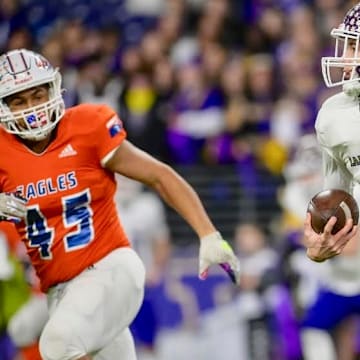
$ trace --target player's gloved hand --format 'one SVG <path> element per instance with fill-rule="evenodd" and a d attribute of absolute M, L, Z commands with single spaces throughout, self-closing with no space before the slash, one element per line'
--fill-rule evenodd
<path fill-rule="evenodd" d="M 233 251 L 228 242 L 223 239 L 219 232 L 214 232 L 200 239 L 199 264 L 199 278 L 203 280 L 207 278 L 210 266 L 214 264 L 220 265 L 227 273 L 231 279 L 233 283 L 237 284 L 239 280 L 240 270 L 240 263 L 238 259 L 235 255 Z"/>
<path fill-rule="evenodd" d="M 19 193 L 15 192 L 13 193 L 0 193 L 0 221 L 8 221 L 18 223 L 26 217 L 27 208 L 26 210 L 26 200 Z"/>

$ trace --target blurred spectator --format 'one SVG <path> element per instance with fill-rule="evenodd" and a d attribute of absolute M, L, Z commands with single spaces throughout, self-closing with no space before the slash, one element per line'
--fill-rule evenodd
<path fill-rule="evenodd" d="M 265 297 L 266 287 L 264 280 L 266 273 L 275 267 L 277 263 L 277 256 L 275 252 L 271 247 L 264 232 L 255 224 L 249 223 L 245 223 L 237 226 L 234 239 L 235 249 L 242 265 L 240 281 L 239 292 L 236 299 L 239 315 L 241 319 L 241 326 L 245 328 L 244 332 L 246 340 L 243 340 L 243 344 L 247 349 L 247 354 L 246 358 L 255 360 L 266 359 L 271 359 L 273 355 L 272 343 L 269 316 L 269 308 Z"/>
<path fill-rule="evenodd" d="M 30 49 L 34 47 L 35 45 L 32 37 L 30 32 L 25 28 L 23 27 L 15 29 L 13 32 L 12 31 L 7 41 L 7 49 L 11 50 L 13 49 L 26 48 Z"/>
<path fill-rule="evenodd" d="M 227 53 L 224 47 L 219 44 L 215 42 L 213 43 L 208 43 L 204 48 L 202 52 L 201 58 L 202 66 L 204 70 L 204 76 L 208 83 L 216 87 L 219 87 L 221 75 L 227 59 Z"/>
<path fill-rule="evenodd" d="M 151 72 L 154 66 L 164 58 L 165 52 L 165 45 L 163 41 L 163 37 L 161 36 L 160 32 L 156 31 L 150 31 L 145 33 L 139 45 L 140 53 L 142 59 L 143 65 L 143 70 L 148 71 L 146 72 Z"/>
<path fill-rule="evenodd" d="M 78 66 L 82 59 L 83 59 L 93 51 L 94 47 L 99 46 L 99 39 L 95 40 L 95 44 L 91 44 L 87 39 L 87 35 L 85 26 L 81 22 L 77 20 L 64 21 L 61 27 L 61 40 L 63 48 L 64 58 L 64 62 L 66 66 Z"/>
<path fill-rule="evenodd" d="M 167 155 L 166 151 L 165 132 L 166 125 L 162 107 L 164 98 L 160 97 L 153 84 L 150 75 L 144 72 L 139 72 L 133 74 L 127 81 L 121 94 L 118 107 L 120 116 L 122 118 L 128 135 L 128 139 L 142 149 L 149 152 L 158 158 L 166 159 Z"/>
<path fill-rule="evenodd" d="M 165 57 L 156 63 L 153 72 L 153 76 L 152 80 L 160 99 L 162 100 L 162 104 L 166 107 L 173 94 L 175 90 L 174 77 L 174 71 L 172 63 L 170 62 L 168 58 Z M 166 109 L 163 109 L 163 114 L 166 115 Z"/>
<path fill-rule="evenodd" d="M 121 69 L 120 65 L 119 58 L 121 58 L 122 52 L 124 48 L 122 37 L 122 29 L 115 25 L 108 25 L 101 27 L 98 31 L 101 42 L 97 50 L 102 56 L 105 60 L 110 72 L 115 75 L 118 74 Z"/>
<path fill-rule="evenodd" d="M 167 137 L 170 154 L 170 160 L 178 164 L 198 164 L 203 163 L 203 153 L 204 145 L 209 138 L 217 136 L 222 132 L 224 127 L 223 114 L 223 110 L 224 100 L 222 94 L 218 89 L 207 83 L 200 63 L 194 61 L 183 65 L 177 69 L 176 76 L 176 80 L 178 84 L 178 90 L 175 94 L 170 104 L 170 112 L 167 127 Z"/>
<path fill-rule="evenodd" d="M 179 13 L 175 11 L 168 11 L 163 14 L 158 20 L 156 28 L 162 38 L 162 40 L 165 49 L 170 49 L 176 40 L 178 40 L 180 36 L 182 36 L 182 30 L 184 20 L 183 19 L 182 12 Z"/>
<path fill-rule="evenodd" d="M 139 48 L 134 46 L 130 46 L 130 47 L 125 48 L 122 54 L 121 61 L 121 74 L 122 78 L 127 79 L 131 77 L 134 74 L 142 70 L 142 60 L 141 53 Z"/>
<path fill-rule="evenodd" d="M 337 0 L 314 0 L 315 11 L 316 27 L 320 34 L 321 38 L 322 47 L 325 48 L 329 42 L 329 37 L 328 35 L 332 29 L 336 27 L 341 23 L 343 16 L 343 12 L 341 6 L 347 1 Z"/>
<path fill-rule="evenodd" d="M 208 0 L 203 3 L 203 7 L 200 14 L 197 32 L 200 44 L 206 45 L 207 42 L 217 42 L 226 48 L 239 48 L 243 42 L 244 23 L 242 18 L 238 17 L 236 12 L 234 2 L 230 0 Z"/>
<path fill-rule="evenodd" d="M 314 134 L 309 134 L 297 139 L 295 150 L 288 164 L 284 170 L 286 181 L 287 181 L 281 193 L 281 203 L 285 211 L 285 215 L 289 220 L 289 224 L 293 223 L 300 228 L 302 224 L 307 208 L 310 199 L 318 192 L 322 189 L 323 178 L 321 172 L 321 153 Z"/>
<path fill-rule="evenodd" d="M 9 38 L 18 27 L 22 25 L 18 15 L 20 12 L 21 6 L 21 2 L 18 0 L 2 0 L 0 3 L 0 46 L 2 53 L 7 46 Z"/>
<path fill-rule="evenodd" d="M 277 82 L 276 79 L 274 59 L 269 55 L 265 53 L 258 54 L 245 58 L 247 68 L 246 77 L 246 86 L 245 93 L 251 107 L 249 116 L 250 124 L 253 133 L 256 133 L 260 136 L 269 134 L 270 121 L 274 103 L 277 98 L 278 94 L 276 87 Z"/>
<path fill-rule="evenodd" d="M 84 58 L 79 66 L 79 69 L 76 86 L 76 96 L 77 102 L 103 103 L 109 105 L 118 112 L 120 111 L 119 106 L 119 100 L 122 89 L 122 83 L 119 78 L 118 78 L 112 74 L 106 57 L 104 57 L 102 53 L 95 53 L 85 58 Z"/>
<path fill-rule="evenodd" d="M 277 47 L 284 39 L 286 35 L 284 28 L 287 20 L 283 13 L 279 7 L 267 7 L 262 12 L 259 17 L 258 24 L 266 45 L 265 47 L 269 53 L 275 53 Z"/>

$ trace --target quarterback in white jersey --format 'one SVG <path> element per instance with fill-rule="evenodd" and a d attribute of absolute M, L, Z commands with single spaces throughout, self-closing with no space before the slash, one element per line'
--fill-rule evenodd
<path fill-rule="evenodd" d="M 319 110 L 315 126 L 317 138 L 323 154 L 323 162 L 324 188 L 340 188 L 352 193 L 359 202 L 360 166 L 360 143 L 359 139 L 360 127 L 360 2 L 347 12 L 340 26 L 331 31 L 331 35 L 336 40 L 334 56 L 322 58 L 322 71 L 325 83 L 329 87 L 342 86 L 342 91 L 326 100 Z M 325 273 L 322 277 L 324 288 L 320 289 L 316 303 L 310 308 L 302 324 L 304 328 L 312 331 L 303 332 L 304 356 L 306 360 L 319 358 L 332 360 L 337 358 L 330 339 L 324 337 L 325 331 L 332 328 L 342 320 L 355 313 L 360 314 L 360 250 L 358 226 L 353 226 L 353 219 L 348 219 L 346 225 L 335 234 L 330 234 L 337 218 L 332 217 L 326 225 L 322 234 L 318 234 L 311 228 L 311 214 L 307 213 L 304 228 L 304 235 L 303 242 L 306 248 L 308 257 L 316 262 L 330 261 L 320 267 Z M 348 347 L 346 350 L 349 355 L 351 351 Z"/>
<path fill-rule="evenodd" d="M 360 2 L 348 11 L 339 27 L 332 30 L 331 35 L 336 39 L 335 56 L 322 58 L 322 71 L 325 83 L 329 87 L 341 85 L 343 91 L 331 97 L 324 102 L 318 114 L 315 126 L 318 140 L 323 152 L 324 184 L 324 188 L 340 188 L 352 193 L 356 184 L 360 183 L 360 142 L 359 137 L 360 127 L 360 8 Z M 322 262 L 342 253 L 345 247 L 349 250 L 352 244 L 358 243 L 358 226 L 353 226 L 353 219 L 348 219 L 345 226 L 335 234 L 330 234 L 336 221 L 335 217 L 330 218 L 322 234 L 318 234 L 311 228 L 311 214 L 307 213 L 304 229 L 304 244 L 307 249 L 307 255 L 312 261 Z"/>

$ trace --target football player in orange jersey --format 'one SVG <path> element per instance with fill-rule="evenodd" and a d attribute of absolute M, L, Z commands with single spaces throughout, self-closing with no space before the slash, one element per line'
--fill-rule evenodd
<path fill-rule="evenodd" d="M 144 278 L 144 267 L 141 260 L 131 247 L 121 225 L 114 202 L 115 186 L 114 173 L 118 173 L 150 186 L 189 223 L 200 239 L 199 260 L 199 278 L 206 279 L 210 265 L 220 264 L 236 283 L 240 265 L 231 248 L 211 222 L 198 196 L 189 184 L 170 167 L 137 148 L 128 141 L 121 121 L 111 108 L 104 105 L 85 104 L 65 109 L 62 93 L 60 73 L 41 55 L 25 49 L 8 51 L 0 57 L 0 141 L 4 150 L 0 153 L 0 219 L 16 222 L 17 229 L 27 247 L 27 251 L 41 283 L 42 291 L 47 293 L 50 317 L 43 330 L 40 340 L 41 357 L 46 360 L 116 360 L 136 360 L 133 341 L 128 328 L 138 310 L 143 298 Z"/>

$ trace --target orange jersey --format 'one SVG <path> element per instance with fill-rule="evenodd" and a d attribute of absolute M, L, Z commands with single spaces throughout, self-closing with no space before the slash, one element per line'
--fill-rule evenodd
<path fill-rule="evenodd" d="M 101 165 L 123 141 L 126 135 L 121 123 L 115 112 L 105 105 L 84 104 L 68 109 L 58 125 L 56 137 L 42 154 L 37 154 L 28 149 L 18 138 L 0 129 L 0 140 L 3 150 L 0 154 L 0 192 L 20 191 L 27 200 L 27 218 L 15 226 L 26 244 L 28 253 L 41 283 L 41 289 L 46 292 L 49 287 L 72 278 L 116 248 L 129 246 L 129 242 L 120 224 L 113 198 L 116 187 L 114 176 Z"/>

